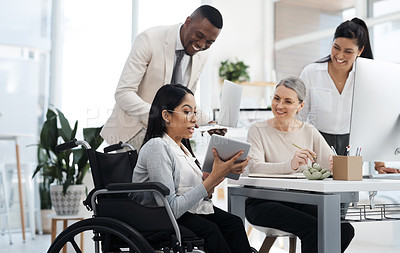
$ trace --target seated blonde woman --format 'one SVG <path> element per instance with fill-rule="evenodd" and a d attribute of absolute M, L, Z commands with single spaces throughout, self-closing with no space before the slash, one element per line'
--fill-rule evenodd
<path fill-rule="evenodd" d="M 272 101 L 272 108 L 273 118 L 253 124 L 248 131 L 248 140 L 252 145 L 250 152 L 251 161 L 249 165 L 250 173 L 281 174 L 288 174 L 303 171 L 315 161 L 327 169 L 331 169 L 331 159 L 332 151 L 318 130 L 312 125 L 296 119 L 295 117 L 303 107 L 306 90 L 304 83 L 299 78 L 289 77 L 280 81 L 276 87 Z M 269 227 L 292 233 L 300 238 L 302 253 L 308 253 L 317 252 L 317 210 L 316 206 L 292 203 L 263 200 L 249 198 L 246 202 L 246 218 L 254 225 Z M 341 245 L 343 253 L 348 246 L 354 236 L 354 228 L 348 223 L 341 223 Z M 302 148 L 295 147 L 293 143 Z"/>

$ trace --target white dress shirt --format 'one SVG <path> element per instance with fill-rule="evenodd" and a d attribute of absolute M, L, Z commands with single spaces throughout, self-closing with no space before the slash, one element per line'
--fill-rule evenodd
<path fill-rule="evenodd" d="M 190 80 L 191 64 L 191 56 L 190 56 L 185 53 L 181 61 L 179 68 L 183 71 L 179 72 L 182 73 L 183 77 L 181 77 L 183 81 L 182 85 L 187 86 L 188 86 L 189 80 Z M 177 35 L 176 46 L 176 51 L 179 50 L 184 50 L 184 47 L 181 41 L 180 36 L 180 30 L 183 24 L 179 26 Z M 175 53 L 174 65 L 174 67 L 177 59 L 177 57 Z"/>
<path fill-rule="evenodd" d="M 199 184 L 201 184 L 203 180 L 202 178 L 203 174 L 201 170 L 195 162 L 196 158 L 192 156 L 187 148 L 182 144 L 180 146 L 170 137 L 165 133 L 162 138 L 169 145 L 176 156 L 181 169 L 180 172 L 180 177 L 179 184 L 176 191 L 176 195 L 182 195 L 190 190 Z M 196 214 L 210 214 L 214 213 L 213 208 L 213 204 L 211 200 L 207 199 L 203 199 L 187 211 Z"/>
<path fill-rule="evenodd" d="M 341 94 L 340 94 L 335 85 L 328 72 L 328 63 L 314 63 L 310 64 L 304 68 L 299 77 L 304 81 L 307 90 L 306 94 L 305 105 L 298 115 L 301 120 L 306 121 L 314 125 L 321 132 L 332 134 L 348 134 L 350 131 L 350 127 L 351 111 L 354 80 L 354 65 L 350 72 L 345 84 L 344 88 Z"/>

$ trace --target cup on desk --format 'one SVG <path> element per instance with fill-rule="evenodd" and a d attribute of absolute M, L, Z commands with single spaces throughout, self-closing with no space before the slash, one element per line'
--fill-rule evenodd
<path fill-rule="evenodd" d="M 362 156 L 333 156 L 333 180 L 358 181 L 362 180 Z"/>

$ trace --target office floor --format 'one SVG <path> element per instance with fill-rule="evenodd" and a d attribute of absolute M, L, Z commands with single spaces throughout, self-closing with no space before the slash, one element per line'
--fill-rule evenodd
<path fill-rule="evenodd" d="M 384 237 L 385 232 L 389 232 L 386 228 L 388 224 L 371 223 L 365 224 L 357 223 L 352 225 L 354 225 L 356 229 L 356 236 L 349 247 L 345 252 L 348 253 L 374 253 L 379 252 L 392 253 L 396 253 L 400 252 L 400 244 L 394 245 L 385 245 L 385 241 L 380 238 L 381 236 Z M 289 238 L 278 238 L 270 252 L 271 253 L 287 253 L 289 248 Z M 260 247 L 264 237 L 262 234 L 258 232 L 254 234 L 251 233 L 249 237 L 250 242 L 252 246 L 258 249 Z M 297 240 L 296 252 L 301 253 L 301 245 L 299 240 Z M 375 231 L 382 231 L 381 235 L 374 236 Z M 369 238 L 368 232 L 374 238 L 369 240 L 365 238 Z M 392 237 L 392 235 L 387 235 L 387 237 Z M 382 223 L 387 223 L 385 222 L 379 222 Z"/>
<path fill-rule="evenodd" d="M 385 245 L 385 240 L 381 238 L 391 239 L 399 236 L 392 233 L 389 222 L 375 222 L 373 223 L 354 223 L 356 230 L 356 236 L 346 253 L 373 253 L 377 252 L 394 253 L 400 252 L 400 244 L 392 245 Z M 22 237 L 21 233 L 15 232 L 12 235 L 13 244 L 9 245 L 8 234 L 6 233 L 0 233 L 0 252 L 25 253 L 41 253 L 46 252 L 50 244 L 50 235 L 47 234 L 43 235 L 36 235 L 36 239 L 32 239 L 28 231 L 25 243 L 22 242 Z M 283 253 L 288 252 L 288 238 L 279 238 L 275 243 L 270 253 Z M 249 239 L 252 246 L 259 248 L 264 238 L 262 234 L 254 230 L 249 234 Z M 296 252 L 301 252 L 300 247 L 300 243 L 298 240 L 297 244 L 297 248 Z M 367 239 L 369 235 L 374 239 Z M 87 236 L 85 241 L 90 239 Z M 380 233 L 376 233 L 376 231 L 380 231 Z M 92 251 L 85 251 L 90 253 Z M 399 223 L 395 226 L 398 227 Z"/>
<path fill-rule="evenodd" d="M 22 241 L 22 234 L 17 232 L 12 233 L 12 238 L 13 244 L 10 246 L 9 241 L 8 233 L 1 231 L 0 238 L 0 251 L 6 253 L 6 252 L 19 253 L 41 253 L 46 252 L 50 244 L 51 239 L 50 234 L 40 235 L 36 235 L 35 239 L 32 239 L 29 233 L 27 233 L 26 240 L 24 244 Z"/>

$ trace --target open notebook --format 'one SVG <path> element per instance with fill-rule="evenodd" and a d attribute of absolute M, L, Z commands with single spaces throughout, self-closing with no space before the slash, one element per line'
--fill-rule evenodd
<path fill-rule="evenodd" d="M 304 179 L 306 178 L 303 173 L 299 173 L 285 174 L 272 174 L 254 173 L 249 173 L 249 177 L 267 178 L 281 178 Z"/>

